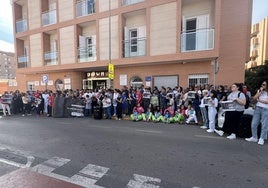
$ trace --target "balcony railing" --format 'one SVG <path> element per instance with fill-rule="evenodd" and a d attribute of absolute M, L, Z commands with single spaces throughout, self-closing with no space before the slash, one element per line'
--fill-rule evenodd
<path fill-rule="evenodd" d="M 139 2 L 143 2 L 145 0 L 122 0 L 122 4 L 123 6 L 128 5 L 139 3 Z"/>
<path fill-rule="evenodd" d="M 27 20 L 25 19 L 21 20 L 17 20 L 16 23 L 16 33 L 23 32 L 27 30 Z"/>
<path fill-rule="evenodd" d="M 57 65 L 58 63 L 58 52 L 56 51 L 52 51 L 54 52 L 45 52 L 44 55 L 44 59 L 46 63 L 46 65 Z"/>
<path fill-rule="evenodd" d="M 81 0 L 83 1 L 78 1 L 76 4 L 76 17 L 86 16 L 85 15 L 96 13 L 95 12 L 95 0 Z"/>
<path fill-rule="evenodd" d="M 43 26 L 48 25 L 55 24 L 57 20 L 56 11 L 57 10 L 50 10 L 52 11 L 43 12 L 42 15 L 42 22 Z"/>
<path fill-rule="evenodd" d="M 96 46 L 93 46 L 89 47 L 79 47 L 78 50 L 78 58 L 79 62 L 89 62 L 96 61 Z"/>
<path fill-rule="evenodd" d="M 210 50 L 214 49 L 214 29 L 199 29 L 201 30 L 189 31 L 183 32 L 181 35 L 181 52 L 196 51 Z"/>
<path fill-rule="evenodd" d="M 123 41 L 123 48 L 124 46 L 123 53 L 123 57 L 130 57 L 145 56 L 146 54 L 146 38 L 139 38 L 135 39 L 127 40 Z"/>
<path fill-rule="evenodd" d="M 28 56 L 26 55 L 21 55 L 23 56 L 18 56 L 18 68 L 27 68 L 28 66 Z"/>

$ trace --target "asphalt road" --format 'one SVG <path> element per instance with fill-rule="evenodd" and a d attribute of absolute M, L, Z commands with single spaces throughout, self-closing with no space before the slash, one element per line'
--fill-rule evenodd
<path fill-rule="evenodd" d="M 268 141 L 262 146 L 244 141 L 244 139 L 229 140 L 224 137 L 220 137 L 213 133 L 209 133 L 194 125 L 184 125 L 125 121 L 107 120 L 97 120 L 85 118 L 52 118 L 34 116 L 13 116 L 0 119 L 0 177 L 22 167 L 18 164 L 26 165 L 30 156 L 34 158 L 28 167 L 34 170 L 36 165 L 42 164 L 48 160 L 52 160 L 56 157 L 66 162 L 55 167 L 52 173 L 48 172 L 49 176 L 66 178 L 66 181 L 71 180 L 73 176 L 80 174 L 86 166 L 97 169 L 99 174 L 94 177 L 95 185 L 107 188 L 136 187 L 191 188 L 195 187 L 204 188 L 224 187 L 233 188 L 268 188 Z M 84 180 L 91 179 L 93 177 L 86 177 Z"/>

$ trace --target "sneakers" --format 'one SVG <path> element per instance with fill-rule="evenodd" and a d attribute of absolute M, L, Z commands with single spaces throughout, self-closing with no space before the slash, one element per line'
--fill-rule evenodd
<path fill-rule="evenodd" d="M 264 139 L 260 138 L 258 142 L 259 145 L 264 145 Z"/>
<path fill-rule="evenodd" d="M 258 142 L 258 139 L 253 137 L 248 138 L 244 139 L 249 142 Z"/>
<path fill-rule="evenodd" d="M 199 128 L 203 129 L 207 129 L 209 127 L 205 126 L 202 126 Z"/>
<path fill-rule="evenodd" d="M 225 133 L 221 130 L 216 130 L 215 128 L 215 132 L 220 136 L 223 136 L 224 134 Z"/>
<path fill-rule="evenodd" d="M 227 138 L 232 140 L 235 139 L 236 139 L 236 134 L 232 133 L 229 137 L 228 135 Z"/>
<path fill-rule="evenodd" d="M 208 129 L 207 132 L 209 133 L 213 133 L 215 131 L 211 129 Z"/>

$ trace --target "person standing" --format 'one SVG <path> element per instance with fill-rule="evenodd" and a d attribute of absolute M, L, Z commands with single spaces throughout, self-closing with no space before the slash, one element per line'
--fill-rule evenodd
<path fill-rule="evenodd" d="M 111 99 L 106 95 L 108 94 L 105 94 L 103 100 L 102 101 L 103 107 L 105 114 L 105 118 L 107 119 L 111 119 Z"/>
<path fill-rule="evenodd" d="M 267 139 L 268 127 L 268 92 L 267 81 L 264 81 L 259 89 L 253 98 L 253 100 L 257 101 L 256 108 L 254 112 L 252 121 L 251 125 L 252 137 L 250 138 L 246 138 L 246 141 L 253 142 L 258 142 L 259 145 L 264 145 L 264 139 Z M 261 133 L 259 140 L 257 138 L 257 130 L 258 126 L 261 122 L 262 126 Z"/>
<path fill-rule="evenodd" d="M 208 112 L 209 126 L 209 130 L 208 128 L 207 132 L 211 133 L 215 131 L 215 116 L 216 118 L 218 104 L 217 93 L 215 90 L 212 90 L 210 93 L 210 98 L 208 102 Z"/>
<path fill-rule="evenodd" d="M 215 128 L 215 131 L 218 135 L 223 136 L 224 133 L 227 133 L 231 135 L 227 136 L 228 139 L 236 139 L 236 136 L 241 117 L 243 114 L 245 107 L 246 102 L 246 98 L 243 92 L 242 91 L 242 84 L 236 83 L 234 83 L 231 88 L 232 92 L 228 95 L 227 100 L 233 102 L 233 106 L 234 110 L 232 111 L 226 111 L 225 114 L 225 118 L 223 126 L 221 130 L 216 130 Z"/>

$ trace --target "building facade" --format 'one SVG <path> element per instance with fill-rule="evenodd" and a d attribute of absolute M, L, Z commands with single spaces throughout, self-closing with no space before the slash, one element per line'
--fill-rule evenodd
<path fill-rule="evenodd" d="M 146 86 L 155 87 L 168 86 L 173 87 L 179 85 L 185 87 L 195 84 L 230 84 L 244 81 L 244 64 L 249 56 L 249 44 L 251 24 L 252 0 L 125 0 L 12 0 L 13 9 L 16 58 L 17 62 L 17 90 L 42 90 L 46 88 L 54 90 L 90 88 L 91 89 L 128 86 L 138 86 L 142 84 Z M 108 78 L 108 63 L 114 64 L 114 80 Z"/>
<path fill-rule="evenodd" d="M 256 24 L 252 25 L 251 32 L 251 37 L 250 56 L 250 60 L 246 65 L 246 69 L 262 65 L 264 65 L 265 61 L 268 61 L 268 17 L 266 17 L 260 22 Z"/>
<path fill-rule="evenodd" d="M 16 76 L 16 67 L 14 59 L 14 53 L 8 52 L 0 51 L 0 94 L 3 94 L 4 91 L 8 91 L 9 90 L 9 86 L 13 87 L 14 80 Z"/>

